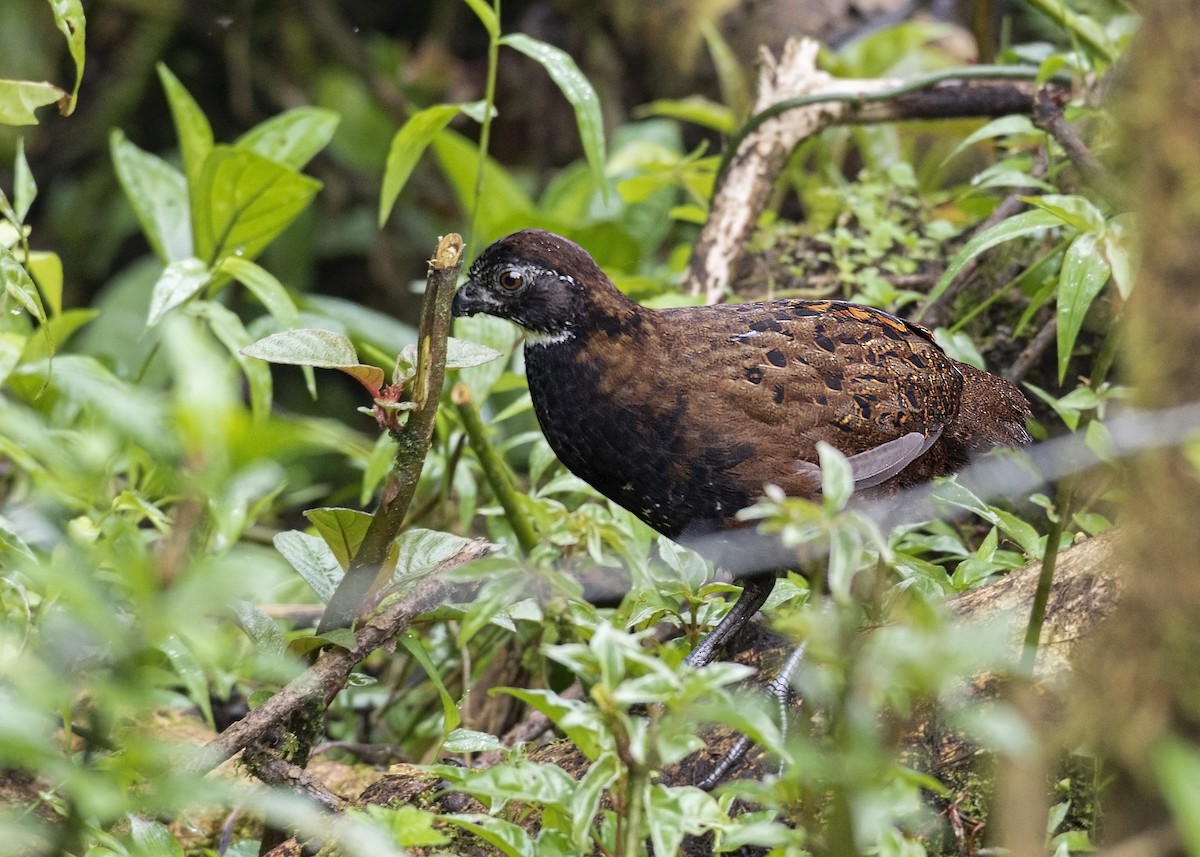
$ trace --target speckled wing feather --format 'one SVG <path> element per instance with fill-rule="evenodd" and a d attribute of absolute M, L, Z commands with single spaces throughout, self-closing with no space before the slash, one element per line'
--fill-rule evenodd
<path fill-rule="evenodd" d="M 775 482 L 792 494 L 813 496 L 812 485 L 817 441 L 825 441 L 850 457 L 861 489 L 893 477 L 928 449 L 957 412 L 963 383 L 961 372 L 934 342 L 929 331 L 877 310 L 841 302 L 778 301 L 705 308 L 701 331 L 695 331 L 696 311 L 685 309 L 663 313 L 664 333 L 686 356 L 686 361 L 716 381 L 710 412 L 703 421 L 708 437 L 693 438 L 695 446 L 729 443 L 727 431 L 711 432 L 711 426 L 729 427 L 734 434 L 753 435 L 759 454 L 738 466 L 738 474 L 749 483 Z M 793 473 L 779 472 L 779 461 L 796 461 Z"/>

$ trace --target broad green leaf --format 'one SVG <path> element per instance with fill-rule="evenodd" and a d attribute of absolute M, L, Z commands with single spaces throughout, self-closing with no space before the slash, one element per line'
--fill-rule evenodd
<path fill-rule="evenodd" d="M 0 331 L 0 385 L 4 384 L 9 375 L 18 364 L 29 339 L 21 334 L 9 331 Z"/>
<path fill-rule="evenodd" d="M 441 132 L 460 111 L 459 105 L 442 104 L 426 108 L 410 116 L 392 139 L 387 158 L 382 184 L 379 212 L 379 227 L 385 224 L 397 198 L 423 153 L 437 134 Z"/>
<path fill-rule="evenodd" d="M 186 689 L 190 700 L 199 708 L 210 728 L 214 727 L 214 723 L 207 677 L 203 668 L 192 651 L 183 640 L 172 633 L 164 641 L 160 647 Z"/>
<path fill-rule="evenodd" d="M 1132 291 L 1136 269 L 1136 265 L 1132 257 L 1133 247 L 1137 245 L 1133 238 L 1134 227 L 1131 214 L 1123 214 L 1113 217 L 1106 225 L 1101 248 L 1112 274 L 1114 284 L 1123 299 L 1128 299 Z"/>
<path fill-rule="evenodd" d="M 252 342 L 239 317 L 221 304 L 209 301 L 198 308 L 198 312 L 205 318 L 212 332 L 225 347 L 237 363 L 247 383 L 253 419 L 258 422 L 265 421 L 270 413 L 273 391 L 272 378 L 269 367 L 259 360 L 249 359 L 241 350 Z"/>
<path fill-rule="evenodd" d="M 214 263 L 231 254 L 252 260 L 306 208 L 321 187 L 321 183 L 251 151 L 218 144 L 205 160 L 198 181 L 193 182 L 193 226 L 198 257 Z"/>
<path fill-rule="evenodd" d="M 213 149 L 213 132 L 207 119 L 189 92 L 165 64 L 160 62 L 157 66 L 158 75 L 166 96 L 175 127 L 188 184 L 194 196 L 200 188 L 200 179 L 205 162 Z"/>
<path fill-rule="evenodd" d="M 165 263 L 177 262 L 193 256 L 192 226 L 187 181 L 181 172 L 160 158 L 141 149 L 127 139 L 119 129 L 110 134 L 110 148 L 117 176 L 148 241 L 158 257 Z"/>
<path fill-rule="evenodd" d="M 298 170 L 302 168 L 318 153 L 328 145 L 340 121 L 340 116 L 332 110 L 306 106 L 286 111 L 259 124 L 241 136 L 234 144 L 235 148 L 255 152 L 277 163 Z"/>
<path fill-rule="evenodd" d="M 1159 740 L 1152 752 L 1153 769 L 1167 804 L 1170 808 L 1180 835 L 1190 854 L 1200 854 L 1200 753 L 1195 744 L 1174 736 L 1169 735 Z"/>
<path fill-rule="evenodd" d="M 241 354 L 270 362 L 291 365 L 337 369 L 355 378 L 374 395 L 378 395 L 385 379 L 384 371 L 378 367 L 360 363 L 353 345 L 347 337 L 337 332 L 319 329 L 298 329 L 278 332 L 241 348 Z"/>
<path fill-rule="evenodd" d="M 211 272 L 200 260 L 193 257 L 171 262 L 163 271 L 152 290 L 146 327 L 152 327 L 158 323 L 168 311 L 186 302 L 200 292 L 211 280 Z"/>
<path fill-rule="evenodd" d="M 30 251 L 25 268 L 32 276 L 45 299 L 51 317 L 62 313 L 63 268 L 61 259 L 56 253 L 44 251 Z"/>
<path fill-rule="evenodd" d="M 184 851 L 180 843 L 164 825 L 153 820 L 132 814 L 129 817 L 130 840 L 132 847 L 129 852 L 130 857 L 184 857 Z"/>
<path fill-rule="evenodd" d="M 1036 197 L 1022 197 L 1023 201 L 1056 215 L 1066 224 L 1082 232 L 1102 232 L 1105 227 L 1104 215 L 1093 203 L 1082 196 L 1055 194 L 1047 194 Z"/>
<path fill-rule="evenodd" d="M 0 279 L 3 283 L 5 293 L 14 300 L 39 322 L 45 323 L 47 316 L 35 284 L 29 274 L 9 249 L 0 246 Z"/>
<path fill-rule="evenodd" d="M 449 533 L 420 528 L 408 528 L 395 539 L 397 559 L 397 564 L 392 579 L 395 582 L 428 573 L 458 552 L 468 543 L 469 539 Z"/>
<path fill-rule="evenodd" d="M 365 535 L 372 519 L 370 514 L 358 510 L 343 508 L 326 507 L 306 511 L 304 515 L 313 525 L 319 534 L 325 541 L 343 569 L 348 568 L 351 560 Z"/>
<path fill-rule="evenodd" d="M 442 747 L 443 751 L 454 753 L 485 752 L 502 746 L 498 738 L 488 733 L 460 728 L 456 728 L 447 735 Z"/>
<path fill-rule="evenodd" d="M 1033 209 L 1006 219 L 969 240 L 955 256 L 930 293 L 917 320 L 927 307 L 942 294 L 966 264 L 974 257 L 999 244 L 1062 225 L 1062 220 L 1056 215 L 1041 209 Z"/>
<path fill-rule="evenodd" d="M 343 570 L 327 543 L 321 537 L 297 531 L 285 531 L 275 535 L 273 542 L 276 549 L 311 587 L 323 603 L 328 603 L 337 585 L 344 576 Z"/>
<path fill-rule="evenodd" d="M 25 156 L 24 143 L 24 138 L 20 137 L 17 142 L 17 150 L 14 165 L 14 190 L 13 205 L 17 224 L 24 223 L 25 218 L 37 194 L 37 187 Z"/>
<path fill-rule="evenodd" d="M 500 352 L 490 347 L 467 340 L 453 337 L 448 337 L 447 344 L 446 369 L 462 369 L 480 366 L 492 362 L 501 356 Z"/>
<path fill-rule="evenodd" d="M 299 311 L 285 287 L 275 276 L 253 261 L 237 256 L 231 256 L 223 259 L 217 268 L 217 272 L 227 274 L 245 286 L 259 301 L 272 317 L 278 321 L 280 326 L 288 329 L 297 328 L 300 323 Z"/>
<path fill-rule="evenodd" d="M 571 834 L 581 853 L 586 853 L 589 849 L 591 838 L 590 832 L 603 795 L 616 779 L 620 771 L 619 760 L 614 752 L 606 752 L 596 759 L 581 779 L 571 798 L 570 807 L 573 821 Z"/>
<path fill-rule="evenodd" d="M 510 322 L 482 314 L 468 318 L 460 318 L 455 321 L 455 329 L 463 338 L 451 338 L 455 341 L 468 341 L 495 351 L 499 357 L 511 353 L 517 336 L 516 329 Z M 460 379 L 468 383 L 476 400 L 483 401 L 504 372 L 508 360 L 485 361 L 470 367 L 461 367 Z"/>
<path fill-rule="evenodd" d="M 1059 382 L 1063 380 L 1075 342 L 1090 306 L 1110 277 L 1110 270 L 1104 258 L 1098 250 L 1099 234 L 1087 231 L 1077 237 L 1066 250 L 1060 275 L 1056 308 L 1057 324 L 1058 368 Z"/>
<path fill-rule="evenodd" d="M 493 158 L 489 157 L 484 160 L 484 193 L 477 216 L 480 238 L 489 239 L 529 224 L 535 219 L 536 206 L 524 189 Z M 479 154 L 476 144 L 447 127 L 435 137 L 431 146 L 445 175 L 450 182 L 459 203 L 465 210 L 470 210 L 474 203 L 475 180 L 479 167 Z"/>
<path fill-rule="evenodd" d="M 500 36 L 500 22 L 496 12 L 485 0 L 465 0 L 466 4 L 470 7 L 486 30 L 490 39 L 495 42 Z"/>
<path fill-rule="evenodd" d="M 286 649 L 286 640 L 277 622 L 255 605 L 241 600 L 233 600 L 231 607 L 237 616 L 238 622 L 260 651 L 269 655 L 282 656 Z"/>
<path fill-rule="evenodd" d="M 500 818 L 481 814 L 452 814 L 448 813 L 440 816 L 443 821 L 456 825 L 482 839 L 507 857 L 538 857 L 539 848 L 523 828 L 513 823 Z M 468 0 L 469 3 L 481 3 L 483 0 Z"/>
<path fill-rule="evenodd" d="M 574 109 L 577 127 L 586 158 L 596 178 L 597 186 L 606 189 L 605 173 L 605 142 L 602 113 L 599 99 L 592 85 L 578 68 L 574 61 L 564 50 L 517 32 L 501 38 L 499 43 L 514 48 L 542 65 Z"/>
<path fill-rule="evenodd" d="M 1022 115 L 1012 115 L 999 118 L 988 123 L 978 129 L 963 140 L 943 159 L 943 164 L 948 162 L 969 147 L 983 140 L 1003 136 L 1034 135 L 1039 133 L 1028 116 Z"/>
<path fill-rule="evenodd" d="M 636 118 L 656 117 L 664 117 L 694 124 L 711 129 L 723 134 L 732 134 L 737 128 L 737 120 L 732 110 L 703 96 L 693 95 L 679 99 L 660 99 L 638 107 L 635 113 Z"/>
<path fill-rule="evenodd" d="M 818 442 L 817 447 L 822 477 L 822 493 L 823 501 L 827 508 L 834 510 L 843 508 L 848 501 L 853 491 L 854 483 L 852 470 L 845 456 L 827 443 Z"/>
<path fill-rule="evenodd" d="M 441 677 L 441 672 L 435 665 L 418 637 L 410 632 L 406 632 L 400 636 L 399 640 L 404 647 L 422 667 L 438 691 L 443 710 L 443 732 L 448 733 L 456 729 L 461 721 L 460 715 L 456 704 L 453 698 L 449 693 Z"/>
<path fill-rule="evenodd" d="M 70 105 L 71 96 L 58 87 L 46 82 L 11 80 L 0 79 L 0 124 L 15 125 L 34 125 L 38 122 L 35 112 L 37 108 L 58 102 L 60 113 L 67 111 Z"/>
<path fill-rule="evenodd" d="M 66 38 L 69 52 L 74 62 L 76 73 L 73 88 L 69 100 L 63 110 L 63 115 L 69 115 L 74 111 L 76 100 L 81 83 L 85 64 L 85 40 L 86 22 L 81 0 L 49 0 L 53 12 L 56 25 Z"/>
<path fill-rule="evenodd" d="M 49 317 L 43 328 L 45 334 L 30 337 L 21 356 L 21 361 L 27 364 L 53 356 L 59 343 L 64 342 L 77 331 L 99 315 L 100 310 L 88 309 L 73 309 Z"/>
<path fill-rule="evenodd" d="M 563 732 L 570 741 L 590 760 L 597 760 L 602 750 L 601 737 L 608 733 L 602 717 L 596 709 L 580 701 L 564 699 L 550 690 L 504 687 L 491 691 L 508 694 L 524 702 L 549 717 Z"/>

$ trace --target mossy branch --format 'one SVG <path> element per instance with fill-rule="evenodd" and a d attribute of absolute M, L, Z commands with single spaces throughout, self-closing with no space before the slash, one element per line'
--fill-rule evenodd
<path fill-rule="evenodd" d="M 397 444 L 395 462 L 384 483 L 381 500 L 361 544 L 344 577 L 332 596 L 317 630 L 318 634 L 351 626 L 385 566 L 392 544 L 400 532 L 422 471 L 432 434 L 445 373 L 448 334 L 451 321 L 451 304 L 463 258 L 464 245 L 460 235 L 452 233 L 441 239 L 430 263 L 419 327 L 417 371 L 412 390 L 412 408 L 407 420 L 394 434 Z"/>

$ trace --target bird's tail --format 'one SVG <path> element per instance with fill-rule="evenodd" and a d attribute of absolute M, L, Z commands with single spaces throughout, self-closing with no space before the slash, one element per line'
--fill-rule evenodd
<path fill-rule="evenodd" d="M 963 392 L 958 413 L 945 432 L 964 444 L 970 453 L 981 452 L 996 446 L 1015 446 L 1029 443 L 1031 438 L 1026 428 L 1026 420 L 1030 415 L 1029 405 L 1025 397 L 1015 385 L 1008 381 L 968 365 L 959 363 L 958 367 L 964 378 Z"/>

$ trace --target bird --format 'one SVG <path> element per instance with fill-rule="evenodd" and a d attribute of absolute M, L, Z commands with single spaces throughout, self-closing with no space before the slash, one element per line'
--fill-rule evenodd
<path fill-rule="evenodd" d="M 994 447 L 1027 444 L 1028 401 L 1012 383 L 949 357 L 926 328 L 875 308 L 844 301 L 787 299 L 660 309 L 645 308 L 622 294 L 583 247 L 548 231 L 527 228 L 500 239 L 481 252 L 452 301 L 456 318 L 483 313 L 512 321 L 524 330 L 524 362 L 534 412 L 549 445 L 567 469 L 663 535 L 683 543 L 745 526 L 737 513 L 755 502 L 770 483 L 790 496 L 817 500 L 821 490 L 818 442 L 825 442 L 848 457 L 857 497 L 885 496 L 962 468 L 972 456 Z M 735 605 L 686 658 L 691 666 L 702 666 L 749 621 L 770 595 L 779 568 L 748 575 Z"/>

